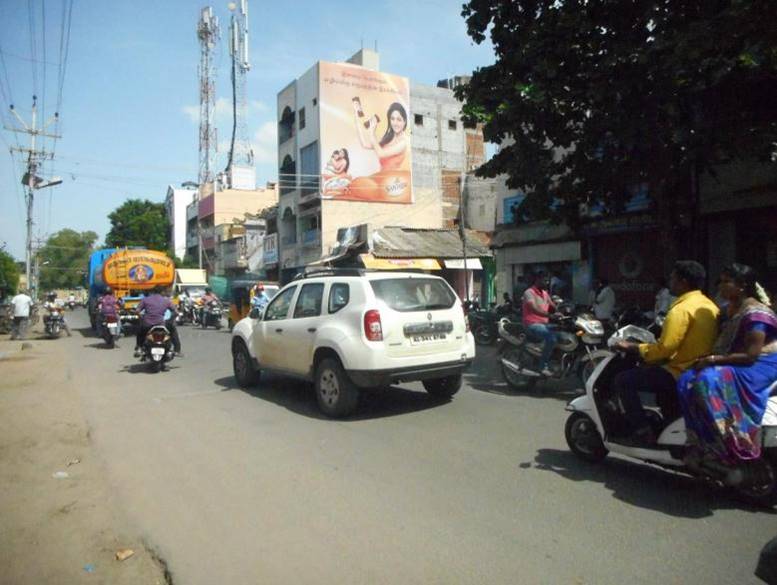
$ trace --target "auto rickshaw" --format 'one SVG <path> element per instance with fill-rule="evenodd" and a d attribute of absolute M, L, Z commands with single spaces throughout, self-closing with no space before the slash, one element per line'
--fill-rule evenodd
<path fill-rule="evenodd" d="M 228 316 L 228 324 L 230 332 L 236 323 L 247 316 L 250 312 L 254 286 L 259 283 L 263 285 L 266 293 L 269 298 L 273 298 L 280 288 L 277 282 L 260 280 L 249 280 L 243 279 L 232 281 L 230 291 L 230 302 Z"/>

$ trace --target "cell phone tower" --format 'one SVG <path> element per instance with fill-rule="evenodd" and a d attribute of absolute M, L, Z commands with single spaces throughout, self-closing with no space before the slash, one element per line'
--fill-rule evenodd
<path fill-rule="evenodd" d="M 214 124 L 215 102 L 215 86 L 216 68 L 214 62 L 214 50 L 220 34 L 218 18 L 214 16 L 212 7 L 204 7 L 201 12 L 201 17 L 198 23 L 197 35 L 200 42 L 201 54 L 199 69 L 200 91 L 199 165 L 200 196 L 204 195 L 205 190 L 213 190 L 214 180 L 215 155 L 217 148 L 217 132 Z"/>
<path fill-rule="evenodd" d="M 229 187 L 239 189 L 256 189 L 256 176 L 254 164 L 254 155 L 248 135 L 247 126 L 247 114 L 246 77 L 250 67 L 248 52 L 248 0 L 240 0 L 239 6 L 234 2 L 230 2 L 228 6 L 232 13 L 230 35 L 231 75 L 233 94 L 233 122 L 232 135 L 227 165 L 225 170 Z"/>

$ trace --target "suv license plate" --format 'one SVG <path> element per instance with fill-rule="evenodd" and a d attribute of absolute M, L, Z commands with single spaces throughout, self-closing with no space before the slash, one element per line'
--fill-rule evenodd
<path fill-rule="evenodd" d="M 411 337 L 411 345 L 416 345 L 437 342 L 446 340 L 446 334 L 440 334 L 436 334 L 416 335 Z"/>

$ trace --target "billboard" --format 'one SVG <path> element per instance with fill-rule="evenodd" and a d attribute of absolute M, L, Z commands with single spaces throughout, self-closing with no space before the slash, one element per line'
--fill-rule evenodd
<path fill-rule="evenodd" d="M 409 122 L 409 82 L 407 78 L 370 70 L 348 64 L 320 62 L 319 74 L 321 186 L 322 197 L 326 199 L 407 204 L 413 202 L 411 146 L 411 126 Z"/>

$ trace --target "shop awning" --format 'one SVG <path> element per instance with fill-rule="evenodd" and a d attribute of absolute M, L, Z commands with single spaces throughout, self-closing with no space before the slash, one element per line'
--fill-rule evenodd
<path fill-rule="evenodd" d="M 430 258 L 377 258 L 370 254 L 361 254 L 359 258 L 366 268 L 389 270 L 418 269 L 423 270 L 439 270 L 442 268 L 437 260 Z"/>
<path fill-rule="evenodd" d="M 451 269 L 464 269 L 465 262 L 463 258 L 459 259 L 446 259 L 443 261 L 446 268 Z M 466 270 L 482 270 L 482 266 L 480 262 L 479 258 L 466 258 Z"/>

